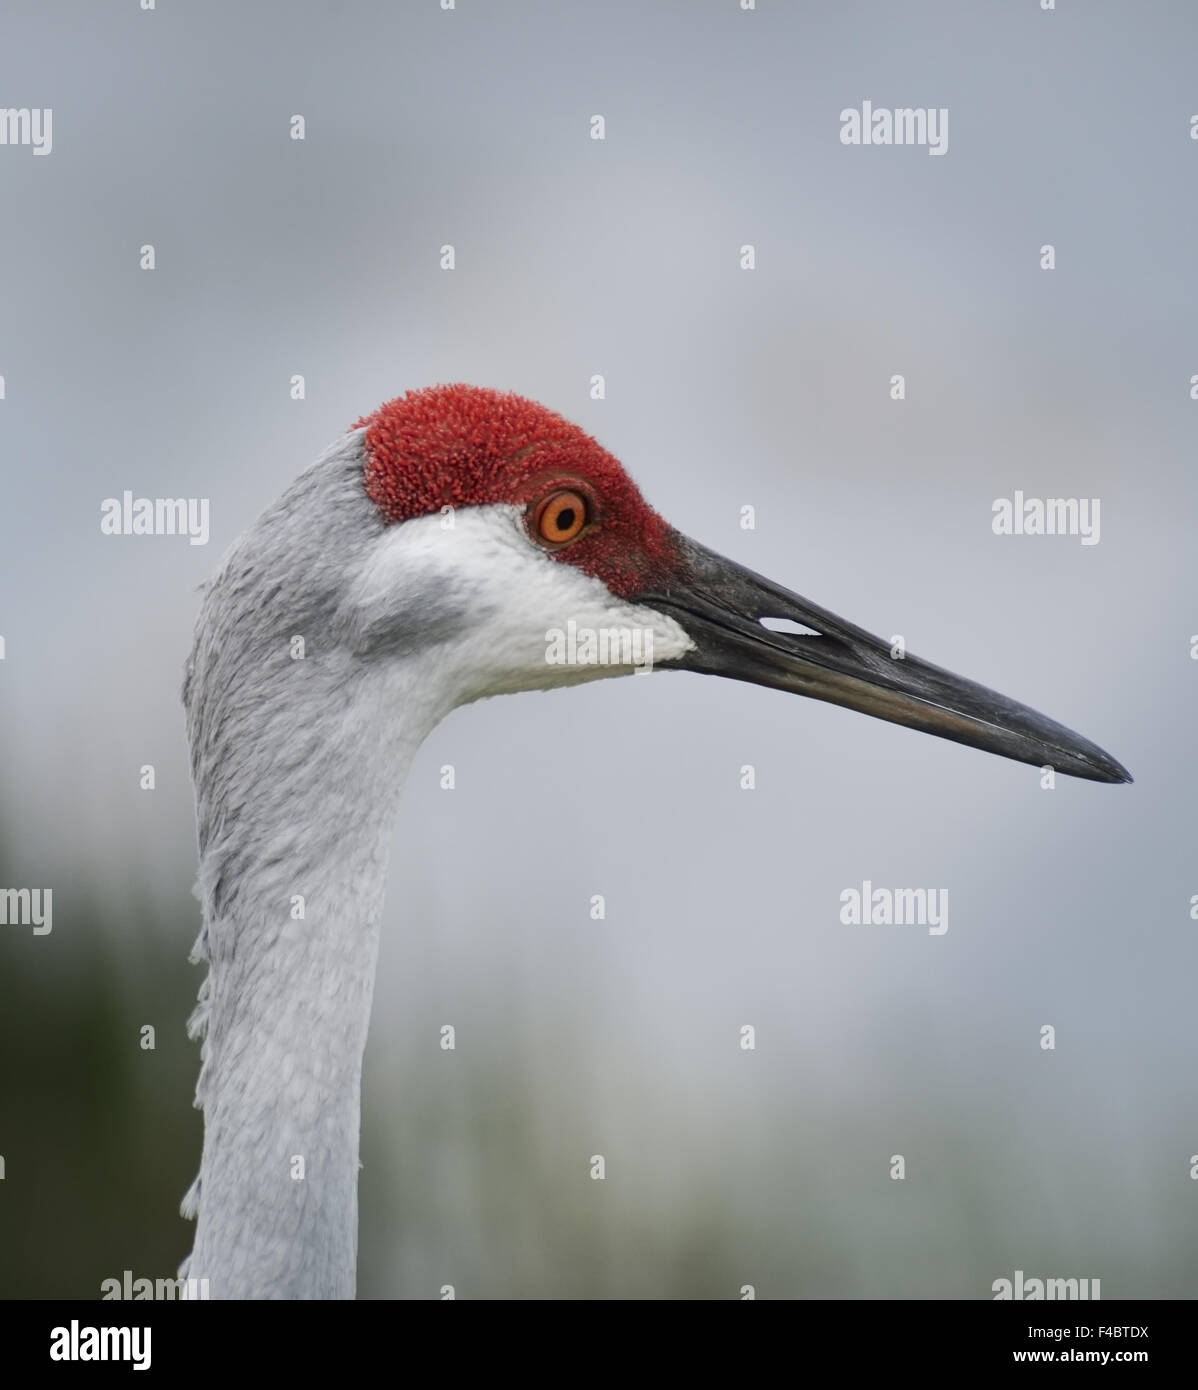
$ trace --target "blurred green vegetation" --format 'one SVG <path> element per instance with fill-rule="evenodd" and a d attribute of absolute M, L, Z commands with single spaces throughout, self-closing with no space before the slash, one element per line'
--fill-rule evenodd
<path fill-rule="evenodd" d="M 202 1117 L 191 1107 L 199 1052 L 184 1030 L 202 973 L 186 961 L 198 924 L 198 907 L 166 931 L 146 903 L 116 922 L 96 896 L 77 884 L 54 886 L 54 931 L 42 937 L 14 925 L 0 928 L 0 1151 L 5 1161 L 5 1179 L 0 1184 L 0 1298 L 100 1298 L 101 1281 L 130 1269 L 135 1277 L 173 1276 L 190 1247 L 192 1228 L 178 1213 L 180 1199 L 198 1168 Z M 155 1049 L 141 1047 L 141 1028 L 155 1027 Z"/>
<path fill-rule="evenodd" d="M 376 1001 L 391 1016 L 392 1032 L 375 1027 L 364 1078 L 359 1296 L 436 1299 L 446 1283 L 462 1298 L 736 1298 L 747 1282 L 763 1297 L 990 1297 L 990 1282 L 1015 1270 L 1102 1279 L 1104 1297 L 1192 1297 L 1198 1270 L 1186 1171 L 1171 1172 L 1178 1141 L 1136 1138 L 1125 1161 L 1094 1149 L 1085 1133 L 1011 1127 L 1019 1073 L 979 1090 L 934 1050 L 896 1070 L 893 1102 L 852 1086 L 829 1095 L 793 1056 L 761 1057 L 757 1087 L 749 1087 L 731 1049 L 712 1062 L 705 1091 L 634 1050 L 596 1054 L 562 1000 L 534 1023 L 515 995 L 474 1001 L 474 1044 L 448 1056 L 436 1048 L 438 1009 L 414 971 L 402 994 Z M 199 1051 L 184 1029 L 203 973 L 186 962 L 200 918 L 181 871 L 177 920 L 168 922 L 148 898 L 116 913 L 99 887 L 55 886 L 53 933 L 38 938 L 27 927 L 0 927 L 0 1242 L 0 1298 L 99 1298 L 104 1278 L 174 1276 L 194 1232 L 177 1209 L 198 1168 L 203 1124 L 192 1103 Z M 895 1140 L 917 1157 L 907 1182 L 890 1182 L 886 1164 Z M 932 1079 L 916 1112 L 902 1098 L 904 1066 Z M 607 1181 L 589 1179 L 589 1154 L 605 1153 Z M 1095 1096 L 1080 1113 L 1097 1123 L 1104 1102 Z M 140 1046 L 146 1024 L 157 1032 L 153 1051 Z M 1049 1087 L 1043 1104 L 1055 1112 L 1058 1094 Z"/>

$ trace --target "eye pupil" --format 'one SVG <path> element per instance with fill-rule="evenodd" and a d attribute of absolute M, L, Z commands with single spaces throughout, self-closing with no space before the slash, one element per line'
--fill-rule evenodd
<path fill-rule="evenodd" d="M 575 515 L 574 509 L 570 507 L 564 507 L 558 513 L 556 519 L 556 523 L 559 530 L 566 531 L 572 528 L 574 523 Z"/>

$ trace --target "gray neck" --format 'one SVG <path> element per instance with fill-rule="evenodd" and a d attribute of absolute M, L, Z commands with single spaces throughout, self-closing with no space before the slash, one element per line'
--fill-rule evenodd
<path fill-rule="evenodd" d="M 387 844 L 378 827 L 391 821 L 384 805 L 374 826 L 350 823 L 346 829 L 363 833 L 360 843 L 330 854 L 328 845 L 308 856 L 293 842 L 249 869 L 236 905 L 206 916 L 199 956 L 208 959 L 209 973 L 193 1025 L 204 1030 L 202 1074 L 196 1096 L 204 1111 L 204 1145 L 196 1198 L 197 1230 L 188 1275 L 208 1279 L 212 1297 L 350 1298 L 355 1288 L 361 1069 L 375 976 Z M 309 787 L 311 808 L 327 805 L 323 786 Z"/>
<path fill-rule="evenodd" d="M 362 491 L 360 462 L 353 435 L 308 471 L 232 552 L 205 598 L 185 684 L 201 853 L 199 884 L 205 922 L 193 956 L 210 967 L 191 1029 L 204 1038 L 197 1101 L 205 1113 L 201 1172 L 183 1207 L 198 1219 L 187 1275 L 208 1280 L 211 1297 L 352 1298 L 355 1289 L 361 1069 L 374 983 L 388 845 L 399 791 L 416 748 L 444 711 L 421 701 L 412 662 L 372 663 L 339 609 L 346 578 L 376 526 Z M 321 518 L 319 539 L 307 535 L 304 517 Z M 303 638 L 305 655 L 297 660 L 294 638 Z"/>

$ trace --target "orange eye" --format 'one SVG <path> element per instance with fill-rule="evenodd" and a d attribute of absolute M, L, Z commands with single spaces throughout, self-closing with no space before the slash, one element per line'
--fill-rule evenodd
<path fill-rule="evenodd" d="M 575 539 L 583 529 L 589 518 L 588 501 L 577 491 L 565 489 L 553 493 L 539 503 L 533 515 L 533 532 L 536 539 L 548 546 L 561 546 Z"/>

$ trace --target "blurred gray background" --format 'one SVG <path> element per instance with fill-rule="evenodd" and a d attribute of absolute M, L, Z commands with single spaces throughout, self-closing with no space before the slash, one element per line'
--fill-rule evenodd
<path fill-rule="evenodd" d="M 573 418 L 617 454 L 674 525 L 850 619 L 1063 720 L 1125 761 L 1136 785 L 1040 784 L 1035 770 L 774 691 L 676 673 L 491 702 L 452 715 L 420 753 L 402 805 L 365 1075 L 360 1293 L 383 1297 L 672 1297 L 980 1297 L 1012 1273 L 1100 1278 L 1103 1297 L 1192 1297 L 1198 1289 L 1194 1011 L 1194 587 L 1196 302 L 1194 263 L 1198 14 L 1189 3 L 780 3 L 480 3 L 274 3 L 6 3 L 0 27 L 0 105 L 53 108 L 53 154 L 0 147 L 0 447 L 4 484 L 0 554 L 0 885 L 54 888 L 54 932 L 0 927 L 0 1294 L 98 1296 L 102 1277 L 170 1275 L 191 1242 L 177 1203 L 198 1167 L 197 1056 L 183 1029 L 195 992 L 194 828 L 179 689 L 200 584 L 241 529 L 352 420 L 407 388 L 453 379 L 518 390 Z M 133 493 L 211 498 L 212 541 L 100 535 L 100 501 Z M 1030 495 L 1101 498 L 1102 539 L 994 537 L 990 505 L 1018 488 Z M 841 926 L 839 894 L 862 882 L 949 889 L 950 930 Z M 949 150 L 844 147 L 839 115 L 862 104 L 949 108 Z"/>

